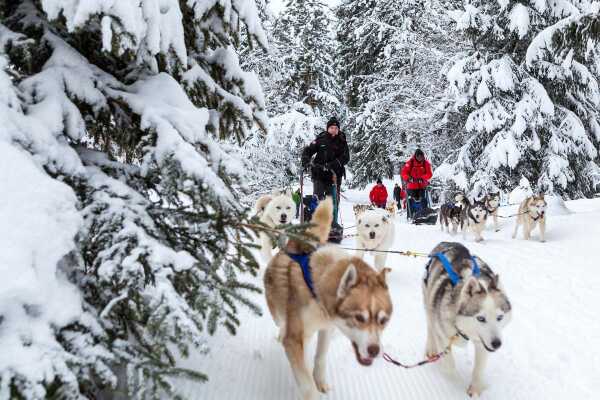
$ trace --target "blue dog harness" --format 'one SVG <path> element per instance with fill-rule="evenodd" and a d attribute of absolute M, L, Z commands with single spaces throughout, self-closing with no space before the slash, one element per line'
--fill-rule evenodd
<path fill-rule="evenodd" d="M 456 286 L 460 282 L 461 278 L 454 270 L 451 264 L 446 256 L 442 252 L 438 252 L 430 256 L 431 260 L 435 258 L 439 259 L 447 273 L 451 281 L 452 286 Z M 475 257 L 471 256 L 471 260 L 473 265 L 472 268 L 472 276 L 479 277 L 481 273 L 480 269 L 477 262 L 476 263 Z M 429 269 L 429 263 L 427 266 L 427 272 Z"/>
<path fill-rule="evenodd" d="M 297 263 L 299 264 L 302 270 L 303 278 L 313 297 L 316 298 L 316 294 L 315 293 L 312 279 L 312 275 L 309 264 L 309 261 L 311 253 L 293 254 L 287 253 L 288 256 Z"/>

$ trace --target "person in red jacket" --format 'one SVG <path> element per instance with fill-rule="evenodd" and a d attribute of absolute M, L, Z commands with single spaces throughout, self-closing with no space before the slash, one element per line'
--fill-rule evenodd
<path fill-rule="evenodd" d="M 425 188 L 427 187 L 432 176 L 431 164 L 425 159 L 425 155 L 421 149 L 417 149 L 414 154 L 405 164 L 401 171 L 402 178 L 406 183 L 407 194 L 412 197 L 418 199 L 425 195 Z"/>
<path fill-rule="evenodd" d="M 377 207 L 385 209 L 387 201 L 388 194 L 386 188 L 382 183 L 382 179 L 378 179 L 376 185 L 372 189 L 369 195 L 370 201 Z"/>

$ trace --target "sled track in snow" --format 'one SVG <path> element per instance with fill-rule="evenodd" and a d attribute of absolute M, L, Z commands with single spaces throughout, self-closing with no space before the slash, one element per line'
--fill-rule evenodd
<path fill-rule="evenodd" d="M 461 235 L 452 236 L 440 232 L 439 226 L 414 226 L 398 222 L 394 248 L 428 252 L 440 241 L 457 241 L 465 243 L 470 250 L 484 259 L 500 275 L 514 308 L 513 320 L 504 333 L 502 350 L 490 356 L 485 376 L 488 387 L 481 398 L 496 400 L 542 398 L 556 400 L 569 398 L 592 399 L 600 388 L 594 372 L 600 369 L 600 356 L 593 349 L 600 348 L 600 323 L 594 316 L 599 297 L 595 292 L 600 285 L 600 273 L 593 264 L 594 235 L 600 238 L 600 210 L 592 214 L 549 217 L 548 243 L 518 239 L 510 239 L 514 221 L 501 221 L 501 231 L 496 233 L 489 227 L 484 233 L 485 243 L 474 243 L 471 236 L 464 242 Z M 242 326 L 238 335 L 233 338 L 224 333 L 208 339 L 211 352 L 208 356 L 197 356 L 185 361 L 184 365 L 209 374 L 210 381 L 205 384 L 182 383 L 178 389 L 190 399 L 214 400 L 267 400 L 298 399 L 299 394 L 282 346 L 275 338 L 277 331 L 261 295 L 255 298 L 266 314 L 259 318 L 246 311 L 241 311 Z M 333 391 L 320 397 L 324 400 L 398 400 L 440 400 L 465 399 L 473 363 L 471 346 L 454 350 L 459 377 L 448 378 L 438 365 L 429 365 L 409 370 L 396 367 L 380 358 L 370 367 L 360 367 L 356 361 L 349 341 L 337 332 L 329 348 L 326 377 Z M 394 307 L 394 313 L 382 340 L 385 352 L 406 363 L 423 359 L 426 330 L 421 294 L 421 280 L 426 259 L 389 255 L 387 264 L 393 270 L 388 279 Z M 352 225 L 354 221 L 350 204 L 342 203 L 345 224 Z M 315 344 L 314 337 L 307 351 L 307 364 L 312 366 Z M 587 223 L 594 214 L 598 222 L 592 227 Z M 344 241 L 344 245 L 354 244 L 351 238 Z"/>

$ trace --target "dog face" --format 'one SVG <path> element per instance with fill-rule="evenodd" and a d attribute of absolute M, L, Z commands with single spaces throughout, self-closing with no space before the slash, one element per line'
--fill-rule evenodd
<path fill-rule="evenodd" d="M 472 217 L 479 223 L 483 222 L 486 219 L 487 215 L 487 209 L 484 203 L 479 201 L 475 201 L 471 207 L 469 207 L 469 212 Z"/>
<path fill-rule="evenodd" d="M 379 274 L 369 267 L 357 269 L 354 264 L 362 261 L 354 258 L 346 269 L 339 284 L 337 292 L 338 304 L 334 321 L 337 328 L 351 341 L 357 361 L 364 366 L 370 366 L 381 350 L 381 335 L 392 314 L 392 305 L 386 282 L 386 273 L 391 270 L 384 268 Z"/>
<path fill-rule="evenodd" d="M 287 224 L 292 222 L 292 219 L 295 214 L 295 204 L 292 198 L 286 194 L 282 194 L 272 198 L 265 208 L 264 215 L 272 220 L 275 224 Z"/>
<path fill-rule="evenodd" d="M 531 214 L 536 215 L 540 215 L 538 216 L 544 217 L 546 211 L 547 205 L 547 204 L 543 195 L 538 195 L 540 196 L 534 196 L 530 201 L 528 205 L 528 210 Z"/>
<path fill-rule="evenodd" d="M 357 232 L 361 237 L 361 239 L 367 243 L 371 242 L 375 242 L 377 243 L 384 239 L 388 232 L 390 225 L 390 218 L 387 213 L 376 210 L 366 210 L 360 217 L 357 222 Z"/>
<path fill-rule="evenodd" d="M 458 314 L 456 320 L 456 327 L 469 338 L 482 344 L 485 349 L 489 352 L 493 352 L 499 349 L 502 343 L 501 331 L 511 319 L 511 304 L 499 285 L 498 277 L 496 274 L 487 288 L 478 279 L 471 277 L 465 284 L 460 293 L 458 308 Z"/>
<path fill-rule="evenodd" d="M 486 195 L 486 203 L 488 207 L 489 208 L 494 209 L 499 207 L 500 203 L 500 193 L 495 193 L 491 194 Z"/>

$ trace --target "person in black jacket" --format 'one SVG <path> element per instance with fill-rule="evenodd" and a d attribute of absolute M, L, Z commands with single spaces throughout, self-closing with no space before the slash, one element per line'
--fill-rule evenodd
<path fill-rule="evenodd" d="M 345 135 L 340 129 L 340 124 L 336 118 L 331 118 L 327 123 L 326 130 L 318 135 L 316 139 L 308 146 L 304 148 L 302 155 L 302 166 L 306 169 L 310 164 L 311 168 L 311 175 L 313 182 L 313 192 L 319 199 L 323 199 L 332 193 L 333 177 L 335 173 L 337 180 L 337 192 L 339 197 L 339 188 L 341 184 L 342 177 L 345 177 L 345 166 L 349 161 L 349 151 Z M 313 161 L 310 160 L 315 155 Z"/>

